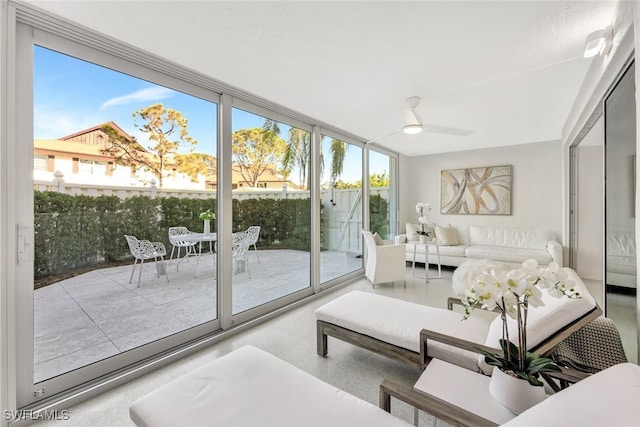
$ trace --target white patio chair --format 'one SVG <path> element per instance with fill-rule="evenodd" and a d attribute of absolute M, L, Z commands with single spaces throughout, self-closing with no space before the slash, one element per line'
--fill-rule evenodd
<path fill-rule="evenodd" d="M 251 226 L 244 232 L 247 236 L 249 250 L 252 245 L 255 253 L 259 264 L 260 262 L 257 249 L 256 244 L 259 238 L 260 228 L 260 226 Z"/>
<path fill-rule="evenodd" d="M 232 258 L 234 274 L 238 274 L 238 263 L 241 259 L 244 263 L 245 268 L 250 278 L 251 276 L 247 260 L 247 255 L 249 247 L 249 239 L 247 233 L 242 232 L 232 234 Z"/>
<path fill-rule="evenodd" d="M 153 259 L 155 263 L 157 276 L 159 278 L 161 274 L 165 275 L 168 283 L 169 279 L 164 262 L 164 257 L 167 253 L 164 244 L 160 242 L 151 242 L 147 240 L 138 240 L 135 236 L 125 235 L 131 253 L 135 259 L 129 283 L 132 283 L 133 275 L 138 261 L 140 261 L 140 267 L 137 286 L 139 288 L 141 277 L 143 261 Z"/>
<path fill-rule="evenodd" d="M 169 262 L 173 259 L 175 249 L 177 248 L 176 258 L 180 258 L 180 254 L 181 248 L 185 248 L 185 257 L 188 259 L 189 256 L 196 256 L 195 246 L 197 243 L 196 241 L 184 240 L 180 237 L 192 233 L 185 227 L 170 227 L 168 231 L 169 240 L 172 245 L 172 249 Z M 176 267 L 176 271 L 178 272 L 179 262 Z"/>

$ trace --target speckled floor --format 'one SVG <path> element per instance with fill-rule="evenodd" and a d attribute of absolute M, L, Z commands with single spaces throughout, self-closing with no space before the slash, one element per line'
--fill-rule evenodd
<path fill-rule="evenodd" d="M 443 271 L 443 279 L 432 279 L 428 285 L 421 279 L 411 277 L 409 267 L 406 288 L 401 284 L 377 286 L 375 291 L 367 280 L 360 280 L 341 288 L 250 329 L 235 335 L 206 349 L 143 376 L 70 408 L 70 419 L 66 421 L 39 421 L 36 426 L 85 426 L 100 427 L 133 426 L 128 413 L 129 405 L 138 398 L 190 370 L 244 345 L 250 344 L 260 348 L 337 387 L 378 406 L 379 385 L 384 377 L 414 383 L 420 375 L 419 371 L 341 341 L 329 337 L 329 354 L 327 358 L 318 357 L 316 353 L 316 338 L 314 312 L 317 307 L 342 294 L 355 289 L 364 290 L 441 307 L 446 307 L 446 300 L 451 292 L 450 271 Z M 413 424 L 413 408 L 393 399 L 391 413 Z M 447 426 L 447 424 L 421 411 L 420 416 L 420 426 Z"/>
<path fill-rule="evenodd" d="M 244 345 L 250 344 L 269 352 L 295 366 L 333 385 L 373 404 L 378 405 L 378 387 L 383 378 L 395 379 L 410 384 L 415 382 L 420 375 L 419 371 L 341 341 L 329 337 L 329 353 L 327 359 L 316 356 L 316 338 L 314 318 L 314 310 L 326 302 L 352 290 L 363 290 L 440 307 L 445 307 L 447 297 L 451 295 L 451 270 L 443 270 L 443 279 L 433 279 L 426 285 L 424 280 L 412 277 L 408 267 L 406 288 L 399 284 L 377 286 L 375 291 L 367 280 L 359 280 L 218 343 L 208 348 L 129 382 L 70 408 L 70 419 L 66 421 L 46 421 L 35 423 L 39 426 L 85 426 L 100 427 L 133 426 L 128 413 L 129 405 L 138 398 L 177 377 L 189 371 Z M 413 424 L 413 408 L 392 398 L 392 414 Z M 448 426 L 448 424 L 425 413 L 419 412 L 419 426 Z M 588 283 L 589 288 L 596 287 L 597 283 Z M 424 270 L 420 269 L 415 272 L 423 274 Z M 618 325 L 623 329 L 629 325 Z"/>

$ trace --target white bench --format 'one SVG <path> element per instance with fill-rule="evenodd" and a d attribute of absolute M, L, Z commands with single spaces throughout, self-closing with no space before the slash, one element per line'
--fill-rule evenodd
<path fill-rule="evenodd" d="M 338 389 L 287 363 L 255 347 L 245 346 L 215 360 L 155 390 L 135 401 L 130 408 L 130 417 L 138 427 L 188 426 L 279 426 L 357 426 L 406 427 L 410 425 L 374 405 Z"/>

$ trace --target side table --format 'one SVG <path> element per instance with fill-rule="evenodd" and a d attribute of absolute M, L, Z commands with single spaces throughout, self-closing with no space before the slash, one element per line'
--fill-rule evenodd
<path fill-rule="evenodd" d="M 489 385 L 490 377 L 472 371 L 434 358 L 427 366 L 413 388 L 390 380 L 385 379 L 380 386 L 379 406 L 390 413 L 390 400 L 392 396 L 398 399 L 453 425 L 464 426 L 495 427 L 512 419 L 516 416 L 493 399 L 489 392 Z M 417 411 L 415 421 L 417 426 Z"/>
<path fill-rule="evenodd" d="M 416 250 L 418 246 L 424 246 L 425 260 L 425 283 L 429 283 L 429 246 L 435 246 L 436 248 L 437 261 L 438 275 L 436 278 L 441 279 L 442 277 L 440 255 L 439 248 L 440 244 L 436 242 L 426 242 L 424 243 L 416 241 L 411 243 L 413 244 L 412 274 L 413 277 L 424 278 L 415 274 Z"/>

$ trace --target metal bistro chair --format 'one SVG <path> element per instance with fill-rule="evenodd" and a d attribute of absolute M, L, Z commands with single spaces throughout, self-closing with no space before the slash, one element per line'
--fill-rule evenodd
<path fill-rule="evenodd" d="M 175 249 L 177 248 L 176 258 L 180 258 L 180 254 L 181 248 L 185 248 L 185 257 L 188 259 L 189 256 L 196 256 L 195 246 L 197 245 L 197 241 L 183 240 L 179 237 L 192 233 L 185 227 L 170 227 L 168 231 L 169 240 L 172 245 L 172 250 L 170 256 L 169 263 L 173 258 Z M 176 266 L 176 271 L 178 271 L 179 263 Z"/>
<path fill-rule="evenodd" d="M 247 255 L 249 247 L 249 242 L 248 235 L 244 232 L 239 232 L 232 235 L 232 251 L 233 269 L 235 274 L 239 273 L 238 272 L 238 267 L 239 261 L 243 260 L 242 261 L 247 272 L 251 279 L 251 276 L 247 260 Z"/>
<path fill-rule="evenodd" d="M 161 274 L 165 275 L 168 283 L 169 279 L 164 262 L 164 257 L 167 253 L 164 244 L 160 242 L 151 242 L 147 240 L 138 240 L 135 236 L 125 235 L 131 253 L 135 259 L 129 283 L 132 283 L 133 276 L 137 264 L 140 260 L 140 267 L 137 286 L 139 288 L 141 277 L 143 261 L 153 259 L 155 263 L 157 276 L 159 278 Z"/>
<path fill-rule="evenodd" d="M 247 236 L 248 242 L 248 248 L 253 247 L 258 263 L 260 263 L 260 262 L 257 249 L 256 244 L 259 238 L 260 230 L 260 226 L 251 226 L 244 232 Z"/>

